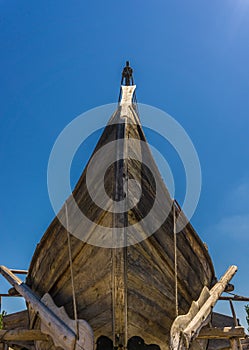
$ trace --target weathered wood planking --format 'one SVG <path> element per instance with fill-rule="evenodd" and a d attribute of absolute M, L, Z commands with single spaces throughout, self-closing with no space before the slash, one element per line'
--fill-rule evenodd
<path fill-rule="evenodd" d="M 0 337 L 1 341 L 7 342 L 16 341 L 26 341 L 41 340 L 46 341 L 50 338 L 48 336 L 43 334 L 41 331 L 37 330 L 32 330 L 19 328 L 17 329 L 11 329 L 6 332 L 6 330 L 0 330 Z"/>
<path fill-rule="evenodd" d="M 27 310 L 23 310 L 25 311 L 22 311 L 7 315 L 3 317 L 3 329 L 7 330 L 11 329 L 20 328 L 28 328 L 29 324 L 29 315 Z"/>
<path fill-rule="evenodd" d="M 137 160 L 129 159 L 123 162 L 125 177 L 135 179 L 139 181 L 143 190 L 142 197 L 134 208 L 128 211 L 127 218 L 102 210 L 92 202 L 86 187 L 86 169 L 83 173 L 73 193 L 75 199 L 81 209 L 89 219 L 102 225 L 99 229 L 99 234 L 104 235 L 105 227 L 111 227 L 124 220 L 128 220 L 128 224 L 138 223 L 149 211 L 155 199 L 156 191 L 160 191 L 165 199 L 165 208 L 169 209 L 170 214 L 161 227 L 154 234 L 138 244 L 116 250 L 92 246 L 72 236 L 72 253 L 78 317 L 87 320 L 93 328 L 96 338 L 102 334 L 113 339 L 118 328 L 122 332 L 127 333 L 125 339 L 137 335 L 143 337 L 146 343 L 156 343 L 164 350 L 169 349 L 169 331 L 175 316 L 175 279 L 174 262 L 172 200 L 162 180 L 148 146 L 146 157 L 151 157 L 151 166 L 158 179 L 159 188 L 155 188 L 155 182 L 150 171 Z M 73 318 L 72 296 L 66 231 L 56 217 L 46 232 L 37 248 L 32 260 L 27 281 L 33 290 L 41 296 L 47 292 L 51 294 L 57 306 L 64 306 L 70 317 Z M 210 287 L 214 276 L 213 266 L 207 250 L 190 224 L 177 236 L 179 309 L 181 314 L 187 312 L 193 300 L 197 299 L 204 285 Z M 133 123 L 139 120 L 133 109 L 129 109 L 126 122 L 123 126 L 125 139 L 132 138 L 147 141 L 140 126 Z M 117 125 L 112 125 L 111 120 L 120 123 L 120 108 L 113 116 L 101 137 L 93 154 L 104 145 L 117 139 Z M 124 187 L 120 191 L 120 186 L 114 187 L 118 180 L 116 166 L 111 166 L 107 171 L 105 187 L 110 197 L 115 198 L 116 194 L 123 195 Z M 78 218 L 68 199 L 68 210 L 70 217 L 75 218 L 75 232 L 85 232 Z M 37 341 L 36 346 L 38 350 L 54 349 L 53 345 Z M 30 311 L 33 328 L 40 329 L 40 324 L 39 318 L 35 318 Z M 132 159 L 132 153 L 143 156 L 142 151 L 138 146 L 129 151 Z M 138 225 L 139 234 L 144 237 L 144 227 Z M 122 298 L 118 299 L 117 286 L 121 286 Z M 98 188 L 99 184 L 93 177 L 92 182 Z M 88 232 L 89 236 L 94 228 L 94 224 Z M 65 215 L 63 207 L 60 216 Z M 132 192 L 128 192 L 132 199 Z"/>

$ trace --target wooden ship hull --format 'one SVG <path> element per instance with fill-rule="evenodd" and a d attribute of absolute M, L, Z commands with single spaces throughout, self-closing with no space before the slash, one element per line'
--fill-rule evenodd
<path fill-rule="evenodd" d="M 123 336 L 120 345 L 133 336 L 140 336 L 148 344 L 153 343 L 159 345 L 162 350 L 169 349 L 170 328 L 176 316 L 175 305 L 175 292 L 173 247 L 173 240 L 172 233 L 165 228 L 144 241 L 126 249 L 125 266 L 120 266 L 125 270 L 122 276 L 115 276 L 115 261 L 120 252 L 81 243 L 76 238 L 72 238 L 74 270 L 78 318 L 86 320 L 92 327 L 95 339 L 103 335 L 115 340 L 113 336 Z M 69 316 L 74 319 L 70 271 L 68 258 L 67 245 L 65 234 L 60 233 L 60 239 L 50 237 L 42 241 L 33 260 L 28 278 L 28 283 L 33 291 L 41 297 L 47 292 L 52 296 L 57 306 L 64 306 Z M 190 227 L 179 235 L 179 244 L 178 253 L 179 258 L 178 281 L 179 314 L 187 314 L 193 300 L 197 300 L 204 285 L 210 287 L 214 276 L 212 266 L 204 248 L 193 231 Z M 36 314 L 30 310 L 30 323 L 34 329 L 40 329 L 40 320 Z M 52 344 L 47 342 L 38 342 L 36 349 L 53 349 Z M 120 293 L 125 305 L 118 305 L 114 308 L 114 299 Z M 123 331 L 115 333 L 114 319 L 116 328 Z"/>
<path fill-rule="evenodd" d="M 49 227 L 37 247 L 32 260 L 26 282 L 35 294 L 41 298 L 45 293 L 49 293 L 58 307 L 63 306 L 71 319 L 75 319 L 68 242 L 68 231 L 62 223 L 66 215 L 70 218 L 70 232 L 76 235 L 70 235 L 70 248 L 73 272 L 73 282 L 77 311 L 77 319 L 86 319 L 94 333 L 94 341 L 98 350 L 108 350 L 106 344 L 100 342 L 106 337 L 117 347 L 133 349 L 130 339 L 138 339 L 142 338 L 146 344 L 154 344 L 155 349 L 168 350 L 170 346 L 170 328 L 177 314 L 187 314 L 193 300 L 197 300 L 204 286 L 211 287 L 214 281 L 214 271 L 211 259 L 205 246 L 189 222 L 178 234 L 174 236 L 174 221 L 180 212 L 179 207 L 174 204 L 163 182 L 146 141 L 136 110 L 136 106 L 132 103 L 127 104 L 124 97 L 122 101 L 106 127 L 89 162 L 101 148 L 113 141 L 120 139 L 124 142 L 114 147 L 114 152 L 123 152 L 124 158 L 109 166 L 105 178 L 105 188 L 110 198 L 108 210 L 101 209 L 92 199 L 88 192 L 86 181 L 87 166 L 67 203 L 67 212 L 64 206 Z M 145 233 L 146 229 L 140 219 L 148 214 L 157 198 L 159 192 L 163 201 L 159 204 L 165 208 L 168 213 L 161 225 L 150 235 Z M 113 202 L 122 200 L 127 196 L 132 200 L 137 199 L 136 204 L 124 213 L 113 213 L 112 207 Z M 39 316 L 28 304 L 31 329 L 40 329 L 41 323 Z M 122 234 L 114 239 L 119 241 L 112 247 L 108 247 L 105 234 L 111 228 Z M 81 210 L 92 222 L 92 226 L 86 225 L 75 215 L 74 199 Z M 41 350 L 50 350 L 56 348 L 52 341 L 35 341 L 35 348 Z M 145 149 L 138 145 L 133 147 L 127 142 L 128 138 L 145 142 Z M 97 193 L 100 180 L 97 172 L 90 180 Z M 95 245 L 84 237 L 102 237 L 103 245 Z M 149 157 L 150 169 L 137 160 L 138 155 Z M 140 199 L 133 182 L 129 185 L 129 179 L 137 180 L 141 185 Z M 153 216 L 152 221 L 160 220 L 160 212 Z M 175 243 L 177 255 L 177 265 L 175 259 Z M 137 242 L 132 241 L 136 234 Z M 129 157 L 124 156 L 129 152 Z"/>

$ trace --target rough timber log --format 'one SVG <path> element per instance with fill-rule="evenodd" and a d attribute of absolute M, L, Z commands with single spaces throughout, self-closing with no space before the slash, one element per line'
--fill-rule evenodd
<path fill-rule="evenodd" d="M 198 301 L 192 303 L 191 307 L 188 313 L 189 314 L 178 316 L 174 322 L 171 329 L 171 350 L 179 350 L 188 349 L 192 340 L 196 337 L 203 326 L 205 326 L 214 306 L 218 300 L 220 296 L 225 289 L 228 283 L 232 278 L 237 271 L 237 266 L 231 266 L 226 272 L 222 278 L 214 285 L 210 291 L 205 286 L 203 289 Z"/>
<path fill-rule="evenodd" d="M 93 340 L 92 331 L 89 325 L 84 320 L 79 320 L 80 337 L 78 340 L 74 329 L 74 321 L 70 320 L 63 308 L 57 308 L 49 294 L 47 292 L 41 300 L 32 292 L 28 286 L 12 273 L 9 269 L 4 266 L 0 266 L 0 272 L 6 279 L 25 299 L 31 309 L 37 314 L 38 314 L 41 320 L 41 328 L 43 332 L 51 336 L 55 345 L 67 349 L 73 350 L 77 349 L 92 350 L 93 346 Z"/>

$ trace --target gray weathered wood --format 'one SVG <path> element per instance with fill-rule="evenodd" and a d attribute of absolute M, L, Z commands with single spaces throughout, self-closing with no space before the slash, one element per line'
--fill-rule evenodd
<path fill-rule="evenodd" d="M 138 244 L 117 250 L 92 246 L 72 236 L 72 251 L 74 282 L 76 294 L 78 317 L 86 320 L 93 328 L 95 339 L 102 334 L 115 341 L 115 333 L 128 333 L 123 337 L 127 339 L 133 336 L 142 336 L 147 344 L 158 344 L 162 350 L 169 350 L 170 329 L 175 316 L 173 233 L 172 201 L 154 161 L 148 146 L 144 155 L 149 156 L 151 161 L 151 167 L 158 181 L 158 187 L 155 188 L 151 172 L 138 161 L 131 158 L 142 153 L 141 147 L 137 146 L 130 150 L 131 156 L 121 165 L 119 175 L 114 166 L 110 166 L 106 174 L 105 188 L 112 199 L 124 193 L 124 182 L 120 177 L 137 180 L 143 190 L 141 201 L 125 215 L 112 214 L 111 208 L 105 211 L 95 205 L 89 195 L 86 183 L 86 170 L 84 171 L 68 201 L 68 214 L 72 224 L 71 229 L 73 233 L 99 234 L 104 236 L 106 227 L 114 227 L 117 222 L 137 225 L 137 234 L 146 239 Z M 35 293 L 41 297 L 49 292 L 57 306 L 64 306 L 69 316 L 73 318 L 72 295 L 66 231 L 56 216 L 37 247 L 30 266 L 26 282 Z M 197 299 L 204 286 L 210 287 L 214 276 L 214 272 L 211 259 L 205 247 L 189 222 L 184 230 L 178 234 L 178 282 L 179 312 L 183 314 L 187 313 L 193 300 Z M 120 122 L 126 120 L 124 127 L 124 139 L 146 140 L 134 108 L 130 106 L 126 110 L 126 116 L 118 109 L 114 114 L 104 131 L 95 149 L 94 153 L 109 142 L 117 140 L 117 129 Z M 150 237 L 145 237 L 145 229 L 140 222 L 147 214 L 156 198 L 157 192 L 163 195 L 163 208 L 169 208 L 169 214 L 158 230 Z M 72 203 L 73 197 L 81 210 L 93 223 L 87 230 L 78 218 Z M 40 329 L 41 325 L 33 310 L 29 308 L 32 328 Z M 37 350 L 55 350 L 52 344 L 37 342 L 36 346 Z M 132 188 L 128 192 L 128 198 L 131 202 L 136 198 L 137 192 Z M 97 191 L 99 185 L 97 172 L 91 180 Z M 124 231 L 125 235 L 130 230 L 129 226 Z M 64 210 L 58 216 L 63 218 Z M 153 219 L 157 220 L 158 211 Z M 117 182 L 122 185 L 116 187 Z"/>
<path fill-rule="evenodd" d="M 241 347 L 240 339 L 239 339 L 235 337 L 234 338 L 230 338 L 230 340 L 231 350 L 242 350 L 242 345 Z"/>
<path fill-rule="evenodd" d="M 9 341 L 29 341 L 38 340 L 47 341 L 48 339 L 48 335 L 45 334 L 38 330 L 34 330 L 24 329 L 18 328 L 20 329 L 12 330 L 0 330 L 0 338 L 2 342 Z"/>
<path fill-rule="evenodd" d="M 93 346 L 93 338 L 92 331 L 88 323 L 79 319 L 81 331 L 79 340 L 77 340 L 76 334 L 71 326 L 70 321 L 72 322 L 62 308 L 60 309 L 55 306 L 51 297 L 47 294 L 44 296 L 42 301 L 32 292 L 28 286 L 12 273 L 9 269 L 4 266 L 0 266 L 0 273 L 7 279 L 9 283 L 13 285 L 18 292 L 24 297 L 30 308 L 34 310 L 40 317 L 44 329 L 53 339 L 55 345 L 67 349 L 77 349 L 92 350 Z"/>
<path fill-rule="evenodd" d="M 18 328 L 29 328 L 29 319 L 28 310 L 24 310 L 14 313 L 5 315 L 3 318 L 3 329 L 6 330 Z"/>
<path fill-rule="evenodd" d="M 228 283 L 237 271 L 237 266 L 231 266 L 226 272 L 222 278 L 214 285 L 210 291 L 205 287 L 202 292 L 198 301 L 197 302 L 193 302 L 189 311 L 188 314 L 184 315 L 178 316 L 174 322 L 171 329 L 171 349 L 174 350 L 184 349 L 188 349 L 191 341 L 195 338 L 202 327 L 205 326 L 214 306 L 218 300 L 220 296 L 225 289 Z"/>
<path fill-rule="evenodd" d="M 238 327 L 229 327 L 217 328 L 219 327 L 204 328 L 200 331 L 197 338 L 204 339 L 229 339 L 234 337 L 239 338 L 244 338 L 246 335 L 244 328 L 245 327 L 236 326 Z"/>

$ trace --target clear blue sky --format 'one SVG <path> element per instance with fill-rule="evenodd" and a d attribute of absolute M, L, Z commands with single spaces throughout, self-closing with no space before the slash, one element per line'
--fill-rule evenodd
<path fill-rule="evenodd" d="M 202 166 L 203 184 L 200 202 L 192 222 L 202 239 L 207 243 L 216 268 L 217 276 L 221 275 L 230 264 L 238 264 L 239 271 L 233 281 L 238 294 L 249 295 L 248 267 L 249 219 L 249 164 L 249 141 L 249 0 L 204 0 L 104 1 L 14 1 L 0 0 L 0 37 L 1 93 L 0 116 L 1 120 L 0 153 L 1 174 L 0 191 L 1 196 L 0 207 L 1 246 L 0 263 L 10 267 L 27 268 L 35 247 L 54 215 L 48 197 L 46 181 L 47 162 L 53 144 L 60 131 L 75 117 L 90 108 L 117 101 L 121 69 L 126 59 L 130 59 L 135 72 L 138 101 L 164 109 L 179 121 L 191 137 L 197 149 Z M 75 162 L 75 172 L 79 176 L 96 140 L 89 142 L 89 153 L 82 156 L 82 162 Z M 13 301 L 4 299 L 2 307 L 10 312 L 14 309 Z M 1 292 L 8 290 L 1 278 L 0 287 Z M 229 312 L 228 306 L 221 303 L 220 309 Z M 239 316 L 243 318 L 242 307 L 238 307 Z M 183 186 L 176 173 L 180 190 Z M 154 135 L 147 135 L 152 141 Z"/>

